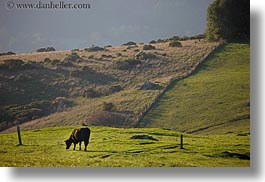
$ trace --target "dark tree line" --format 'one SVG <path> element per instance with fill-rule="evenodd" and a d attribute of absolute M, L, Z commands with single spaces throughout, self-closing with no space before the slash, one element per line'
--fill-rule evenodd
<path fill-rule="evenodd" d="M 216 0 L 208 7 L 207 14 L 207 25 L 205 34 L 206 38 L 210 41 L 223 40 L 235 40 L 250 39 L 250 0 Z"/>

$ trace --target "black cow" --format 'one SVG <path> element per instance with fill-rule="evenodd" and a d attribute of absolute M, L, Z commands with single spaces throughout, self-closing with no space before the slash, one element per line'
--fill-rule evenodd
<path fill-rule="evenodd" d="M 81 144 L 83 140 L 85 144 L 85 148 L 84 151 L 88 150 L 87 149 L 87 146 L 89 142 L 90 134 L 90 129 L 88 128 L 78 128 L 80 129 L 75 129 L 72 133 L 68 140 L 65 141 L 66 145 L 66 150 L 67 148 L 68 150 L 73 142 L 74 146 L 73 150 L 75 150 L 76 144 L 79 143 L 79 150 L 81 150 Z"/>

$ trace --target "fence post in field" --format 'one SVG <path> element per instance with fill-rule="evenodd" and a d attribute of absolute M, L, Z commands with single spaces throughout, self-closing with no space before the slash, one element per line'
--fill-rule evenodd
<path fill-rule="evenodd" d="M 21 135 L 20 132 L 20 128 L 18 124 L 17 129 L 18 137 L 19 145 L 22 145 Z"/>
<path fill-rule="evenodd" d="M 181 134 L 180 137 L 180 149 L 184 149 L 183 144 L 183 134 Z"/>

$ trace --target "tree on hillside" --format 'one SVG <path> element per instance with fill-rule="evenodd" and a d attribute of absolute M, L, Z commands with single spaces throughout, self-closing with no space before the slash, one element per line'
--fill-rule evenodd
<path fill-rule="evenodd" d="M 226 40 L 233 40 L 245 38 L 249 39 L 250 35 L 250 0 L 216 0 L 208 7 L 207 14 L 207 25 L 205 34 L 207 39 L 210 41 L 221 40 L 225 39 Z"/>

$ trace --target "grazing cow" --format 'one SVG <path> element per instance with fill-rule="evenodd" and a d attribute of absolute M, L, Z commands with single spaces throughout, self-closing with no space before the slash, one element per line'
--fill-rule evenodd
<path fill-rule="evenodd" d="M 68 140 L 65 141 L 66 145 L 66 150 L 67 148 L 68 150 L 73 142 L 74 146 L 73 150 L 75 150 L 76 144 L 79 143 L 79 150 L 81 150 L 81 144 L 83 140 L 85 144 L 85 148 L 84 151 L 88 150 L 87 149 L 87 146 L 89 142 L 90 134 L 90 129 L 88 128 L 78 128 L 80 129 L 75 129 L 72 133 Z"/>

